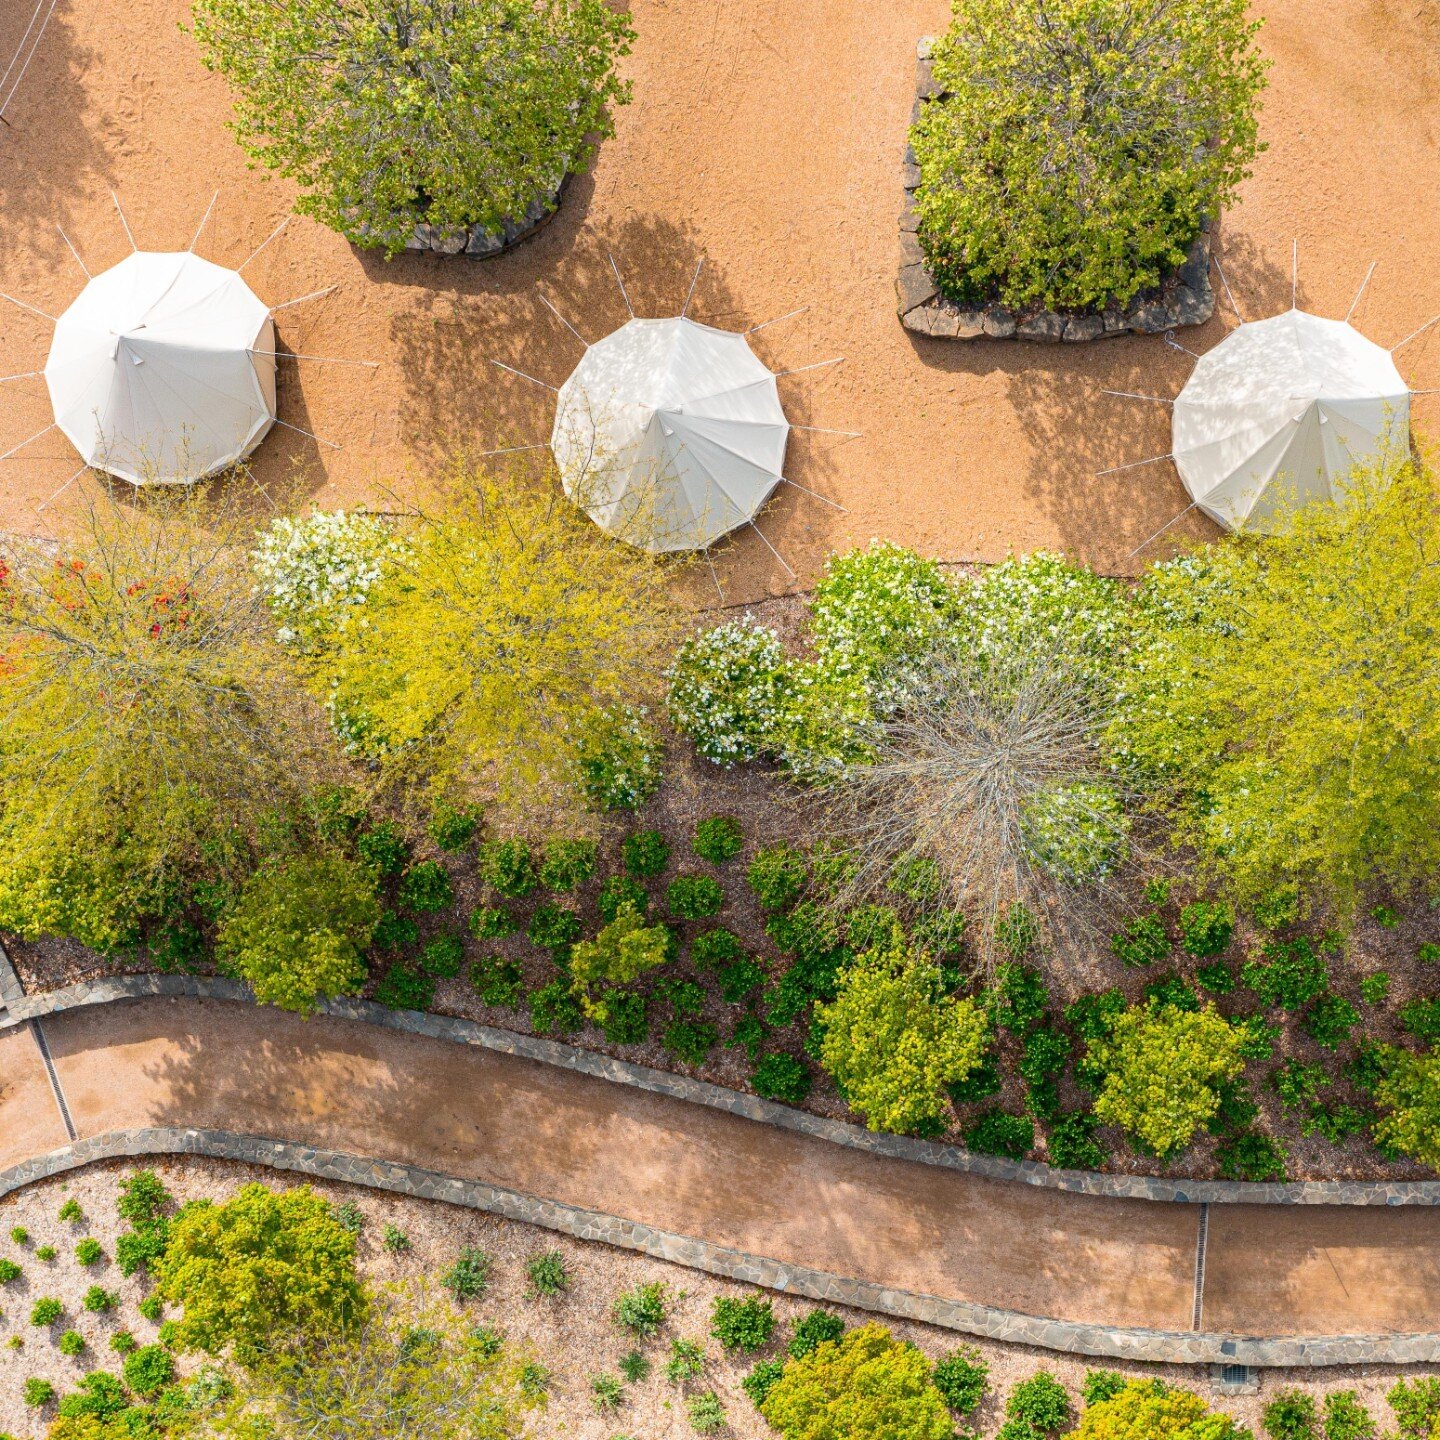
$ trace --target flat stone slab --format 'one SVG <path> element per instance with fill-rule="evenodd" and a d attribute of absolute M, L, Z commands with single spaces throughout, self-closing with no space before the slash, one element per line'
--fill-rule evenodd
<path fill-rule="evenodd" d="M 932 338 L 965 340 L 998 339 L 1048 344 L 1083 343 L 1129 334 L 1156 334 L 1205 323 L 1214 313 L 1216 298 L 1209 277 L 1211 226 L 1206 221 L 1179 269 L 1165 281 L 1159 293 L 1143 292 L 1124 307 L 1095 312 L 1061 312 L 1039 309 L 1018 314 L 998 304 L 970 310 L 942 296 L 926 266 L 919 242 L 915 198 L 921 178 L 912 147 L 907 146 L 902 177 L 906 202 L 899 221 L 900 265 L 896 283 L 897 309 L 902 325 L 912 333 Z M 925 104 L 944 95 L 934 76 L 933 36 L 919 41 L 913 125 Z"/>

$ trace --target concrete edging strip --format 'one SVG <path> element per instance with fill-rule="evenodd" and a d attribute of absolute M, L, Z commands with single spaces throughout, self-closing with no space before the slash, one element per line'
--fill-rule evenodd
<path fill-rule="evenodd" d="M 103 1160 L 168 1155 L 193 1155 L 253 1164 L 479 1210 L 587 1240 L 634 1251 L 711 1274 L 781 1292 L 918 1321 L 964 1333 L 1075 1354 L 1156 1363 L 1225 1363 L 1269 1367 L 1433 1363 L 1440 1361 L 1440 1336 L 1399 1334 L 1265 1338 L 1099 1326 L 1060 1321 L 904 1291 L 778 1262 L 620 1218 L 410 1166 L 227 1131 L 169 1128 L 111 1132 L 83 1140 L 0 1171 L 0 1198 L 34 1182 Z"/>
<path fill-rule="evenodd" d="M 853 1149 L 997 1180 L 1086 1195 L 1187 1204 L 1402 1206 L 1440 1206 L 1440 1181 L 1380 1182 L 1326 1181 L 1263 1183 L 1171 1179 L 1062 1170 L 1037 1162 L 1017 1162 L 971 1152 L 961 1147 L 871 1131 L 703 1081 L 639 1065 L 565 1043 L 493 1027 L 457 1017 L 395 1010 L 365 1000 L 342 999 L 319 1004 L 318 1013 L 504 1053 L 698 1104 Z M 237 981 L 209 977 L 151 974 L 101 979 L 23 998 L 0 1014 L 0 1029 L 65 1011 L 132 999 L 179 997 L 254 1004 L 250 988 Z"/>

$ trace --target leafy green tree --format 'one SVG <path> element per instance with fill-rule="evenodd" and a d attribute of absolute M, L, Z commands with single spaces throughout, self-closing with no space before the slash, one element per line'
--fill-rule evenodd
<path fill-rule="evenodd" d="M 365 951 L 381 918 L 381 908 L 372 873 L 363 866 L 335 854 L 295 858 L 278 867 L 258 870 L 247 883 L 219 927 L 219 950 L 229 965 L 251 985 L 259 1001 L 302 1012 L 310 1011 L 318 999 L 356 992 L 366 979 Z"/>
<path fill-rule="evenodd" d="M 648 926 L 634 906 L 627 903 L 622 906 L 615 920 L 603 927 L 593 941 L 580 941 L 571 948 L 569 970 L 588 1014 L 602 1023 L 609 1013 L 603 998 L 594 1001 L 588 993 L 594 985 L 625 985 L 664 963 L 671 956 L 671 935 L 664 925 Z"/>
<path fill-rule="evenodd" d="M 408 533 L 406 556 L 392 560 L 364 602 L 364 624 L 349 624 L 320 666 L 335 682 L 333 703 L 338 716 L 392 770 L 416 770 L 439 782 L 446 793 L 489 792 L 513 808 L 531 811 L 546 800 L 571 799 L 579 787 L 584 729 L 597 715 L 644 700 L 656 690 L 680 615 L 667 594 L 666 571 L 652 558 L 607 536 L 563 496 L 516 477 L 506 486 L 487 474 L 460 471 Z"/>
<path fill-rule="evenodd" d="M 944 1399 L 933 1382 L 930 1365 L 918 1348 L 895 1340 L 883 1326 L 872 1324 L 851 1331 L 837 1341 L 826 1341 L 801 1358 L 789 1360 L 759 1406 L 764 1419 L 786 1440 L 924 1440 L 954 1440 L 955 1430 Z"/>
<path fill-rule="evenodd" d="M 947 1104 L 944 1086 L 965 1079 L 981 1062 L 988 1039 L 988 1023 L 983 1009 L 975 999 L 947 997 L 939 968 L 927 957 L 898 945 L 865 953 L 842 971 L 835 1002 L 815 1006 L 815 1017 L 822 1034 L 821 1060 L 854 1108 L 866 1116 L 868 1128 L 906 1133 L 943 1131 Z"/>
<path fill-rule="evenodd" d="M 1209 1411 L 1204 1401 L 1193 1392 L 1157 1382 L 1136 1380 L 1126 1384 L 1115 1394 L 1085 1409 L 1074 1440 L 1251 1440 L 1251 1433 L 1226 1415 Z"/>
<path fill-rule="evenodd" d="M 303 187 L 298 208 L 360 244 L 399 250 L 419 220 L 450 228 L 476 223 L 493 232 L 552 192 L 565 172 L 585 169 L 595 140 L 612 132 L 608 106 L 627 102 L 630 87 L 615 76 L 615 64 L 628 50 L 634 34 L 625 12 L 596 0 L 353 0 L 196 0 L 193 27 L 206 66 L 223 74 L 233 87 L 237 115 L 232 128 L 248 154 Z"/>
<path fill-rule="evenodd" d="M 63 933 L 104 951 L 137 944 L 143 919 L 163 913 L 211 846 L 238 856 L 235 838 L 254 838 L 276 806 L 298 801 L 319 762 L 317 710 L 287 673 L 264 599 L 256 593 L 245 554 L 254 529 L 242 512 L 243 485 L 236 479 L 220 501 L 192 493 L 140 494 L 131 506 L 101 494 L 54 552 L 38 545 L 13 545 L 0 565 L 0 929 L 26 936 Z"/>
<path fill-rule="evenodd" d="M 1203 221 L 1231 198 L 1259 150 L 1257 104 L 1267 66 L 1251 45 L 1256 28 L 1243 0 L 1159 0 L 1139 8 L 1130 0 L 956 0 L 954 23 L 935 51 L 935 78 L 945 95 L 925 106 L 911 136 L 922 178 L 917 197 L 921 242 L 937 284 L 959 301 L 972 303 L 996 293 L 1008 305 L 1091 306 L 1128 299 L 1182 262 Z"/>
<path fill-rule="evenodd" d="M 1090 1059 L 1105 1072 L 1103 1087 L 1094 1108 L 1102 1122 L 1123 1127 L 1157 1155 L 1167 1156 L 1189 1144 L 1196 1129 L 1215 1114 L 1220 1104 L 1219 1086 L 1243 1072 L 1243 1034 L 1210 1006 L 1196 1011 L 1154 1005 L 1133 1007 L 1114 1021 L 1109 1037 L 1090 1043 Z"/>
<path fill-rule="evenodd" d="M 1366 888 L 1380 882 L 1402 891 L 1440 866 L 1440 709 L 1432 701 L 1440 676 L 1435 617 L 1440 611 L 1440 511 L 1429 475 L 1410 462 L 1352 471 L 1344 503 L 1313 503 L 1285 517 L 1279 533 L 1264 539 L 1235 535 L 1202 553 L 1161 565 L 1149 577 L 1139 599 L 1140 640 L 1111 738 L 1114 747 L 1145 779 L 1174 821 L 1176 840 L 1196 847 L 1212 871 L 1247 905 L 1294 887 L 1331 903 L 1342 916 L 1352 913 Z"/>
<path fill-rule="evenodd" d="M 1382 1047 L 1378 1058 L 1384 1072 L 1375 1089 L 1376 1103 L 1386 1111 L 1374 1125 L 1374 1136 L 1379 1143 L 1409 1156 L 1430 1168 L 1440 1171 L 1440 1045 L 1426 1054 L 1397 1047 Z"/>
<path fill-rule="evenodd" d="M 226 1203 L 191 1202 L 172 1220 L 167 1248 L 152 1266 L 158 1296 L 184 1309 L 174 1331 L 174 1348 L 218 1355 L 229 1349 L 242 1365 L 252 1366 L 310 1334 L 337 1334 L 364 1318 L 366 1303 L 355 1268 L 356 1238 L 339 1223 L 329 1205 L 306 1186 L 278 1193 L 261 1184 L 248 1184 Z"/>

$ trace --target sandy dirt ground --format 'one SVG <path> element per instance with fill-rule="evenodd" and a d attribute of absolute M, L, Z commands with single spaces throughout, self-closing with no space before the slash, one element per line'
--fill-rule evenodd
<path fill-rule="evenodd" d="M 492 1289 L 471 1307 L 476 1322 L 501 1328 L 509 1344 L 552 1371 L 548 1405 L 530 1426 L 529 1435 L 581 1440 L 686 1440 L 694 1434 L 685 1415 L 685 1394 L 713 1388 L 725 1404 L 731 1440 L 760 1440 L 771 1433 L 740 1388 L 751 1360 L 727 1356 L 708 1334 L 712 1299 L 744 1288 L 642 1257 L 442 1204 L 401 1198 L 334 1184 L 316 1183 L 313 1188 L 337 1205 L 354 1202 L 365 1217 L 360 1243 L 362 1270 L 375 1283 L 405 1282 L 444 1271 L 462 1245 L 479 1245 L 493 1256 Z M 108 1336 L 123 1327 L 143 1343 L 153 1342 L 156 1327 L 135 1310 L 147 1287 L 141 1277 L 122 1279 L 109 1260 L 120 1225 L 115 1212 L 116 1187 L 131 1168 L 113 1163 L 33 1186 L 0 1202 L 0 1253 L 22 1264 L 26 1274 L 0 1294 L 0 1428 L 21 1440 L 42 1435 L 53 1410 L 26 1411 L 20 1395 L 27 1376 L 47 1377 L 63 1394 L 90 1368 L 118 1370 L 119 1359 L 108 1351 Z M 1390 1417 L 1383 1399 L 1399 1372 L 1371 1366 L 1266 1373 L 1259 1395 L 1216 1397 L 1206 1369 L 1115 1364 L 1122 1373 L 1188 1385 L 1260 1433 L 1259 1413 L 1281 1387 L 1299 1382 L 1318 1396 L 1339 1389 L 1354 1389 L 1382 1426 Z M 671 1287 L 670 1318 L 660 1337 L 641 1348 L 656 1366 L 648 1380 L 627 1387 L 622 1408 L 607 1418 L 595 1414 L 587 1390 L 592 1374 L 615 1371 L 631 1344 L 608 1316 L 616 1295 L 632 1286 L 657 1281 Z M 1027 1347 L 980 1340 L 976 1345 L 990 1369 L 988 1393 L 972 1420 L 979 1434 L 993 1435 L 1002 1421 L 1004 1400 L 1014 1385 L 1044 1367 L 1056 1376 L 1077 1400 L 1087 1363 Z M 249 1180 L 286 1188 L 292 1181 L 262 1170 L 202 1160 L 161 1160 L 154 1165 L 178 1199 L 224 1199 Z M 528 1295 L 524 1266 L 531 1254 L 552 1250 L 561 1252 L 573 1280 L 565 1297 L 541 1301 Z M 661 1368 L 675 1337 L 699 1342 L 706 1350 L 707 1370 L 683 1392 L 662 1379 Z M 883 1322 L 936 1360 L 955 1349 L 961 1337 L 917 1323 Z M 806 1302 L 775 1295 L 776 1340 L 755 1358 L 768 1358 L 788 1337 L 790 1325 L 812 1307 Z M 62 1299 L 67 1313 L 53 1328 L 37 1330 L 25 1323 L 29 1307 L 40 1293 Z M 105 1317 L 83 1312 L 79 1300 L 92 1282 L 117 1292 L 121 1304 Z M 75 1263 L 72 1246 L 84 1234 L 99 1239 L 108 1258 L 91 1271 Z M 89 1348 L 74 1360 L 60 1355 L 55 1344 L 61 1330 L 74 1327 L 85 1336 Z M 386 1225 L 402 1230 L 412 1245 L 404 1255 L 391 1256 L 380 1243 Z M 85 1219 L 59 1222 L 56 1211 L 69 1198 L 79 1202 Z M 34 1260 L 34 1248 L 49 1243 L 60 1253 L 49 1265 Z M 17 1224 L 29 1231 L 29 1243 L 17 1247 L 7 1236 Z M 872 1317 L 839 1308 L 848 1323 L 862 1324 Z M 9 1348 L 12 1336 L 22 1337 L 22 1348 Z M 1418 1366 L 1407 1379 L 1432 1369 Z"/>
<path fill-rule="evenodd" d="M 880 534 L 946 558 L 992 559 L 1041 546 L 1065 548 L 1108 570 L 1134 569 L 1133 549 L 1184 508 L 1183 490 L 1168 464 L 1096 479 L 1094 472 L 1168 449 L 1164 407 L 1105 397 L 1104 388 L 1174 394 L 1191 362 L 1153 337 L 1071 349 L 913 340 L 894 317 L 899 168 L 912 96 L 915 39 L 944 26 L 946 0 L 859 6 L 835 0 L 635 0 L 634 102 L 552 226 L 498 261 L 364 258 L 322 227 L 299 220 L 245 272 L 262 296 L 276 303 L 334 284 L 333 295 L 281 313 L 282 345 L 296 352 L 378 360 L 378 371 L 282 361 L 281 418 L 344 446 L 334 451 L 276 429 L 256 459 L 261 478 L 278 484 L 298 461 L 321 505 L 410 494 L 445 445 L 528 443 L 548 434 L 550 396 L 487 365 L 494 357 L 558 383 L 578 359 L 578 342 L 538 303 L 538 286 L 592 339 L 627 318 L 605 255 L 613 250 L 640 314 L 675 314 L 703 255 L 696 317 L 739 329 L 808 305 L 807 313 L 754 337 L 762 356 L 781 369 L 843 355 L 846 363 L 781 381 L 793 421 L 863 431 L 859 440 L 796 433 L 789 466 L 792 479 L 845 505 L 843 514 L 792 488 L 773 501 L 762 528 L 806 583 L 831 549 Z M 1344 315 L 1371 260 L 1381 262 L 1355 318 L 1367 335 L 1392 345 L 1440 309 L 1440 12 L 1430 0 L 1264 0 L 1262 46 L 1275 63 L 1262 126 L 1269 148 L 1221 225 L 1219 249 L 1241 310 L 1254 318 L 1289 305 L 1291 238 L 1299 240 L 1299 302 L 1323 314 Z M 229 98 L 181 28 L 187 0 L 59 0 L 42 47 L 0 133 L 0 287 L 54 315 L 73 298 L 84 278 L 55 227 L 61 224 L 93 271 L 121 259 L 129 246 L 109 194 L 113 187 L 143 248 L 186 246 L 218 185 L 222 193 L 198 249 L 217 261 L 239 264 L 288 212 L 292 188 L 251 169 L 225 128 Z M 82 485 L 45 504 L 76 467 L 64 440 L 52 433 L 0 468 L 0 530 L 31 532 L 58 523 Z M 745 534 L 721 563 L 727 597 L 742 600 L 785 589 L 791 580 L 758 538 Z M 0 451 L 49 423 L 43 384 L 27 379 L 0 391 Z M 43 364 L 49 325 L 9 306 L 0 322 L 0 374 Z M 1431 334 L 1406 349 L 1402 369 L 1416 387 L 1440 386 L 1440 339 Z M 0 5 L 0 57 L 12 53 L 31 6 Z M 1231 317 L 1185 335 L 1198 352 L 1216 343 Z M 1440 415 L 1434 396 L 1416 401 L 1420 426 Z M 1201 535 L 1206 523 L 1188 516 L 1172 533 Z"/>

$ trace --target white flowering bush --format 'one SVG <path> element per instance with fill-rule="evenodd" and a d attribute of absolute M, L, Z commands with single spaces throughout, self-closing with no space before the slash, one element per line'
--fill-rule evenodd
<path fill-rule="evenodd" d="M 1121 584 L 1050 552 L 1037 551 L 1022 557 L 1011 557 L 976 578 L 964 591 L 961 630 L 982 655 L 998 659 L 1022 650 L 1032 654 L 1046 649 L 1076 666 L 1096 684 L 1109 685 L 1129 635 L 1126 594 Z"/>
<path fill-rule="evenodd" d="M 778 711 L 765 748 L 775 754 L 795 778 L 807 784 L 821 784 L 839 777 L 852 765 L 867 763 L 874 753 L 870 739 L 874 718 L 872 696 L 862 677 L 851 670 L 832 666 L 827 658 L 791 666 L 782 690 Z"/>
<path fill-rule="evenodd" d="M 1082 780 L 1049 786 L 1035 793 L 1022 810 L 1022 833 L 1030 859 L 1057 880 L 1073 883 L 1102 879 L 1112 874 L 1125 859 L 1128 822 L 1119 797 L 1112 787 L 1097 780 Z"/>
<path fill-rule="evenodd" d="M 351 511 L 317 512 L 300 520 L 282 516 L 263 533 L 250 559 L 260 587 L 276 618 L 280 642 L 311 652 L 322 649 L 345 625 L 379 579 L 386 562 L 404 555 L 405 546 L 384 520 L 361 509 Z"/>
<path fill-rule="evenodd" d="M 657 790 L 661 782 L 663 747 L 650 722 L 645 706 L 629 706 L 597 716 L 585 729 L 576 752 L 582 790 L 592 805 L 601 810 L 637 809 Z"/>
<path fill-rule="evenodd" d="M 831 557 L 810 605 L 814 642 L 830 678 L 839 682 L 853 675 L 865 685 L 877 715 L 891 715 L 909 693 L 911 673 L 957 614 L 957 591 L 936 563 L 894 543 L 871 540 L 869 548 Z"/>
<path fill-rule="evenodd" d="M 743 620 L 726 622 L 682 643 L 665 675 L 670 685 L 666 706 L 673 726 L 691 739 L 701 757 L 727 768 L 756 758 L 770 749 L 787 684 L 789 667 L 777 632 L 746 616 Z"/>

